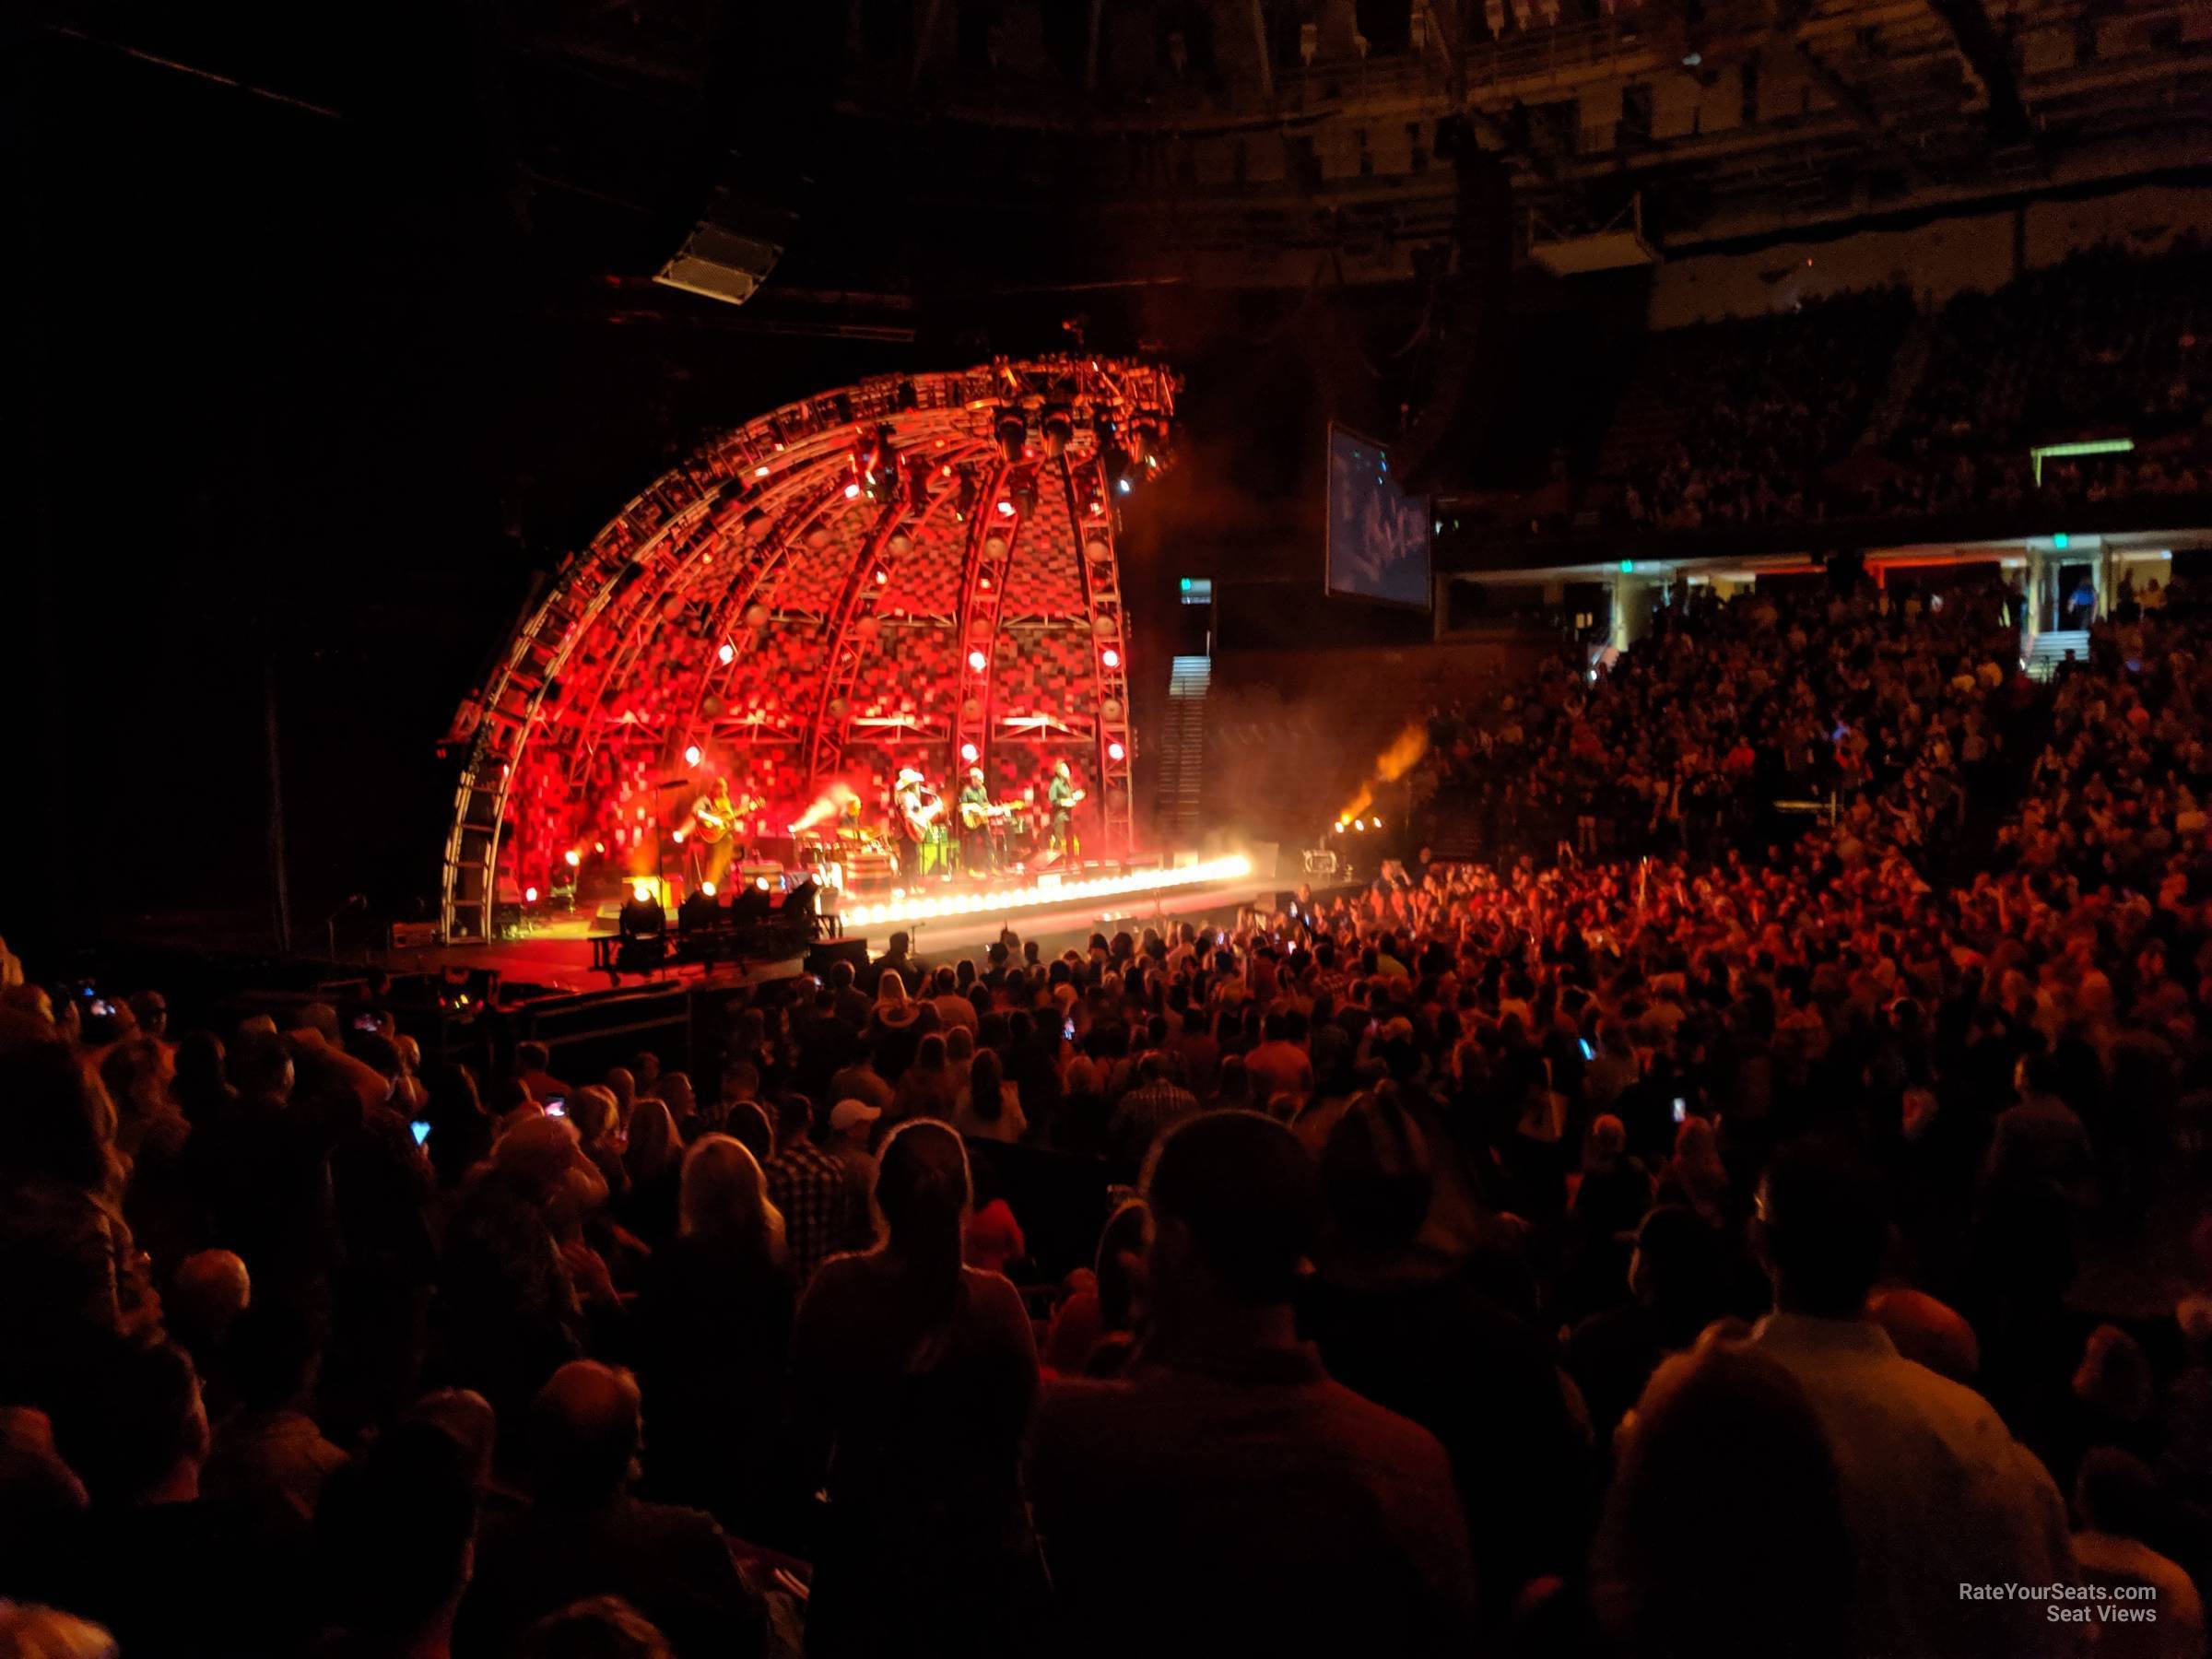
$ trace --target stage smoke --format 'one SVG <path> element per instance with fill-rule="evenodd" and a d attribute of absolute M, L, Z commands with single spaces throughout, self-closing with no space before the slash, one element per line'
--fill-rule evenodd
<path fill-rule="evenodd" d="M 859 798 L 856 792 L 844 782 L 834 782 L 789 827 L 792 834 L 803 833 L 820 824 L 835 818 Z"/>
<path fill-rule="evenodd" d="M 1374 788 L 1396 782 L 1406 776 L 1427 752 L 1430 741 L 1425 725 L 1411 722 L 1376 757 L 1368 781 L 1336 816 L 1340 825 L 1364 815 L 1374 800 Z"/>

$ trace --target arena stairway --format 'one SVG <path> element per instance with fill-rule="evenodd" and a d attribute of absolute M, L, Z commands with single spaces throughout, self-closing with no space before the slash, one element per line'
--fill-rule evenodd
<path fill-rule="evenodd" d="M 2086 665 L 2089 657 L 2089 636 L 2087 630 L 2050 630 L 2038 635 L 2030 650 L 2026 670 L 2032 680 L 2044 681 L 2052 679 L 2069 650 L 2073 652 L 2077 661 Z"/>
<path fill-rule="evenodd" d="M 1923 379 L 1932 355 L 1936 328 L 1935 320 L 1924 312 L 1916 312 L 1893 354 L 1886 383 L 1870 413 L 1858 447 L 1878 449 L 1886 445 L 1895 434 Z"/>
<path fill-rule="evenodd" d="M 1681 413 L 1665 396 L 1666 367 L 1656 348 L 1647 346 L 1644 359 L 1622 394 L 1601 443 L 1596 465 L 1597 477 L 1610 478 L 1625 477 L 1665 457 L 1681 428 Z"/>
<path fill-rule="evenodd" d="M 1206 706 L 1211 677 L 1211 658 L 1202 654 L 1172 658 L 1167 714 L 1163 730 L 1158 791 L 1157 831 L 1165 845 L 1194 845 L 1202 820 L 1202 795 L 1205 778 Z"/>

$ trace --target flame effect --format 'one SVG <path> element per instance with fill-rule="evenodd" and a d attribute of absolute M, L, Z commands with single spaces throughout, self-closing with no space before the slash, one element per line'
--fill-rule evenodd
<path fill-rule="evenodd" d="M 1370 778 L 1336 816 L 1340 826 L 1365 815 L 1373 802 L 1375 786 L 1397 782 L 1417 765 L 1429 750 L 1430 740 L 1426 725 L 1410 722 L 1375 758 Z"/>

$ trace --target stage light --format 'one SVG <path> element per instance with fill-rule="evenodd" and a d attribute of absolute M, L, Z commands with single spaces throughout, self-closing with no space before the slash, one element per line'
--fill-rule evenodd
<path fill-rule="evenodd" d="M 719 648 L 717 654 L 720 662 L 725 665 L 733 662 L 735 653 L 734 644 L 725 641 Z"/>
<path fill-rule="evenodd" d="M 525 903 L 534 904 L 538 900 L 539 889 L 533 884 L 524 888 L 523 896 Z"/>
<path fill-rule="evenodd" d="M 996 504 L 996 510 L 1002 516 L 1012 516 L 1016 511 L 1014 503 L 1010 500 L 1002 499 Z"/>
<path fill-rule="evenodd" d="M 988 590 L 993 586 L 989 576 L 979 576 L 979 587 L 983 590 Z"/>
<path fill-rule="evenodd" d="M 844 499 L 851 500 L 857 498 L 861 492 L 861 485 L 856 481 L 846 485 L 843 491 Z"/>
<path fill-rule="evenodd" d="M 1121 662 L 1120 653 L 1112 647 L 1107 647 L 1100 653 L 1100 659 L 1103 665 L 1109 669 L 1118 668 Z"/>
<path fill-rule="evenodd" d="M 1026 438 L 1026 421 L 1018 409 L 1002 409 L 996 418 L 994 430 L 1005 460 L 1010 465 L 1022 460 Z"/>
<path fill-rule="evenodd" d="M 960 753 L 963 762 L 973 765 L 979 758 L 979 750 L 975 744 L 970 742 L 961 744 Z"/>
<path fill-rule="evenodd" d="M 940 477 L 950 478 L 953 475 L 954 469 L 951 464 L 946 463 L 940 466 Z"/>
<path fill-rule="evenodd" d="M 1132 426 L 1130 448 L 1131 454 L 1148 469 L 1157 469 L 1162 445 L 1157 415 L 1146 414 Z"/>
<path fill-rule="evenodd" d="M 581 854 L 576 849 L 570 849 L 564 854 L 564 861 L 571 868 L 579 867 L 581 861 Z"/>
<path fill-rule="evenodd" d="M 2054 550 L 2065 551 L 2070 547 L 2070 534 L 2064 532 L 2053 534 L 2052 540 Z"/>
<path fill-rule="evenodd" d="M 1063 455 L 1073 437 L 1072 418 L 1068 410 L 1064 406 L 1053 406 L 1046 409 L 1041 425 L 1046 453 L 1055 459 Z"/>
<path fill-rule="evenodd" d="M 702 881 L 700 890 L 704 896 L 711 899 L 716 896 L 717 890 L 716 884 L 711 880 Z"/>
<path fill-rule="evenodd" d="M 653 897 L 653 888 L 650 883 L 641 880 L 633 885 L 633 899 L 640 903 L 650 902 Z"/>
<path fill-rule="evenodd" d="M 1116 488 L 1119 493 L 1125 495 L 1132 493 L 1134 486 L 1132 480 L 1125 477 L 1117 481 Z"/>
<path fill-rule="evenodd" d="M 981 650 L 971 650 L 968 658 L 969 665 L 972 671 L 980 674 L 988 667 L 988 659 L 986 653 Z"/>
<path fill-rule="evenodd" d="M 594 853 L 604 855 L 606 850 L 605 841 L 595 841 L 594 844 Z"/>
<path fill-rule="evenodd" d="M 1126 751 L 1124 745 L 1118 741 L 1111 741 L 1107 747 L 1107 754 L 1110 760 L 1118 762 L 1124 759 Z"/>
<path fill-rule="evenodd" d="M 874 580 L 878 586 L 888 583 L 889 577 L 888 570 L 877 565 L 874 572 Z"/>
<path fill-rule="evenodd" d="M 1354 830 L 1359 832 L 1365 832 L 1368 827 L 1365 818 L 1354 819 Z"/>
<path fill-rule="evenodd" d="M 686 840 L 686 831 L 680 829 L 673 831 L 672 838 L 675 842 L 679 845 Z"/>
<path fill-rule="evenodd" d="M 1105 504 L 1102 500 L 1093 499 L 1090 503 L 1089 510 L 1092 516 L 1102 516 L 1105 512 Z"/>
<path fill-rule="evenodd" d="M 755 885 L 758 889 L 765 891 L 769 888 L 770 885 L 769 879 L 763 876 L 755 878 Z"/>
<path fill-rule="evenodd" d="M 768 465 L 762 464 L 755 469 L 754 477 L 758 479 L 769 477 L 771 469 Z"/>
<path fill-rule="evenodd" d="M 698 745 L 690 745 L 685 749 L 684 754 L 687 765 L 695 767 L 700 764 L 703 757 L 703 752 Z"/>
<path fill-rule="evenodd" d="M 1384 821 L 1378 816 L 1371 818 L 1371 827 L 1376 830 L 1382 830 Z"/>

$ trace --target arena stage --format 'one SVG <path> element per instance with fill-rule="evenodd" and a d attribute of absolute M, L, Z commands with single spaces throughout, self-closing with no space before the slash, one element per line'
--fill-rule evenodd
<path fill-rule="evenodd" d="M 923 889 L 894 899 L 845 900 L 831 925 L 830 942 L 863 940 L 871 956 L 881 955 L 894 933 L 908 934 L 915 955 L 932 962 L 981 956 L 1008 929 L 1049 957 L 1083 945 L 1092 934 L 1204 923 L 1229 925 L 1249 906 L 1271 906 L 1279 892 L 1272 847 L 1260 853 L 1147 867 L 1100 865 L 1011 883 Z M 508 983 L 527 982 L 551 991 L 593 989 L 603 975 L 594 968 L 594 940 L 610 936 L 614 924 L 591 912 L 549 918 L 520 935 L 487 941 L 394 948 L 381 964 L 394 973 L 474 970 L 495 971 Z M 754 982 L 800 972 L 804 956 L 700 965 L 671 962 L 650 976 L 625 974 L 629 982 L 689 979 L 723 982 Z"/>

